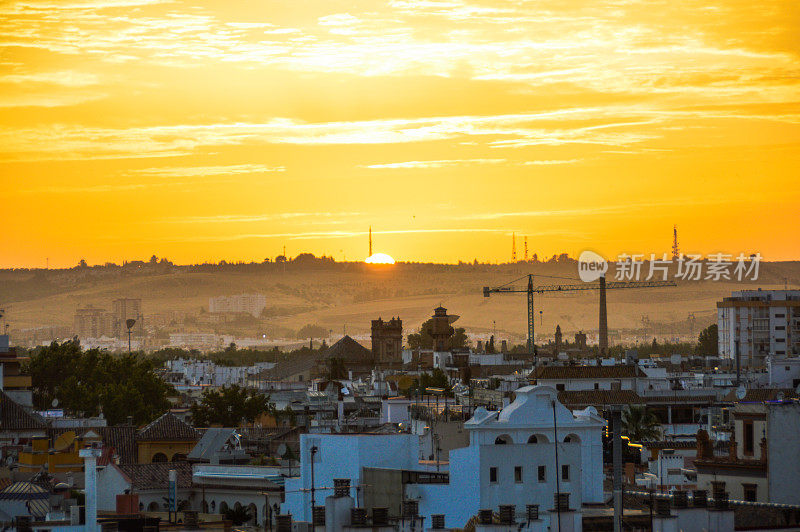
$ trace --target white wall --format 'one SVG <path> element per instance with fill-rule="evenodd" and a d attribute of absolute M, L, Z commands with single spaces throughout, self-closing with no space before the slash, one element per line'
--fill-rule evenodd
<path fill-rule="evenodd" d="M 286 499 L 281 509 L 284 513 L 291 512 L 296 520 L 310 521 L 311 494 L 306 490 L 311 489 L 311 454 L 309 450 L 315 444 L 319 450 L 315 455 L 314 472 L 317 504 L 324 504 L 325 497 L 331 494 L 332 490 L 318 491 L 322 487 L 332 488 L 334 478 L 351 478 L 351 496 L 355 498 L 357 494 L 356 488 L 361 482 L 361 468 L 366 467 L 378 467 L 400 469 L 418 469 L 419 437 L 415 435 L 403 434 L 380 435 L 348 434 L 302 434 L 300 440 L 300 451 L 301 457 L 300 478 L 287 479 L 285 486 Z M 359 502 L 363 504 L 363 498 L 359 493 Z"/>

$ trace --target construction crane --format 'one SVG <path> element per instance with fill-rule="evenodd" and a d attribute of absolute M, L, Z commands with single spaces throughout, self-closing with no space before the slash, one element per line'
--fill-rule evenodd
<path fill-rule="evenodd" d="M 599 329 L 599 346 L 601 354 L 605 353 L 608 347 L 607 311 L 606 306 L 606 289 L 674 287 L 678 285 L 673 281 L 614 282 L 607 283 L 604 276 L 600 277 L 597 283 L 563 284 L 538 286 L 534 286 L 534 274 L 527 274 L 527 288 L 517 288 L 512 285 L 526 277 L 520 278 L 495 288 L 483 287 L 483 295 L 488 298 L 492 294 L 527 293 L 527 348 L 530 355 L 534 357 L 534 363 L 538 363 L 534 342 L 534 293 L 540 293 L 595 290 L 600 290 Z M 539 277 L 559 278 L 560 277 L 541 275 Z"/>

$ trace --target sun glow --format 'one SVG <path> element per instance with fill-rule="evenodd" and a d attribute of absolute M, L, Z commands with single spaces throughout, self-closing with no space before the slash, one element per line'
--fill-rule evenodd
<path fill-rule="evenodd" d="M 364 261 L 368 264 L 395 264 L 395 260 L 387 254 L 383 253 L 375 253 L 368 258 Z"/>

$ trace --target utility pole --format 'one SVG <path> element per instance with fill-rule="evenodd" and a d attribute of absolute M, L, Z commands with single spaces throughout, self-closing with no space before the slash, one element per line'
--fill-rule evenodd
<path fill-rule="evenodd" d="M 622 518 L 624 510 L 623 506 L 622 489 L 622 450 L 621 427 L 621 407 L 618 405 L 613 405 L 611 411 L 612 435 L 612 485 L 614 516 L 614 532 L 620 532 L 622 529 Z"/>
<path fill-rule="evenodd" d="M 561 509 L 560 482 L 560 475 L 558 453 L 558 447 L 559 441 L 557 429 L 556 400 L 552 400 L 552 405 L 553 413 L 554 435 L 555 467 L 556 487 L 556 495 L 555 500 L 556 500 L 557 524 L 557 528 L 558 532 L 561 532 L 561 523 L 560 519 Z"/>
<path fill-rule="evenodd" d="M 314 517 L 315 508 L 316 504 L 315 497 L 315 490 L 314 467 L 315 455 L 318 450 L 317 446 L 313 446 L 310 448 L 311 458 L 311 490 L 310 488 L 311 496 L 311 516 L 312 526 L 315 526 L 316 524 Z"/>

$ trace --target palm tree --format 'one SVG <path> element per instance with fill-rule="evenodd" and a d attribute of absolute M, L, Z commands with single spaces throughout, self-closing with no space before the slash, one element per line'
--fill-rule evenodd
<path fill-rule="evenodd" d="M 234 526 L 240 526 L 248 522 L 253 518 L 248 508 L 243 506 L 228 509 L 224 514 L 224 519 L 231 521 Z"/>
<path fill-rule="evenodd" d="M 652 440 L 658 440 L 661 436 L 661 424 L 657 417 L 643 405 L 639 406 L 630 405 L 622 414 L 622 422 L 623 432 L 634 442 L 638 442 Z"/>

